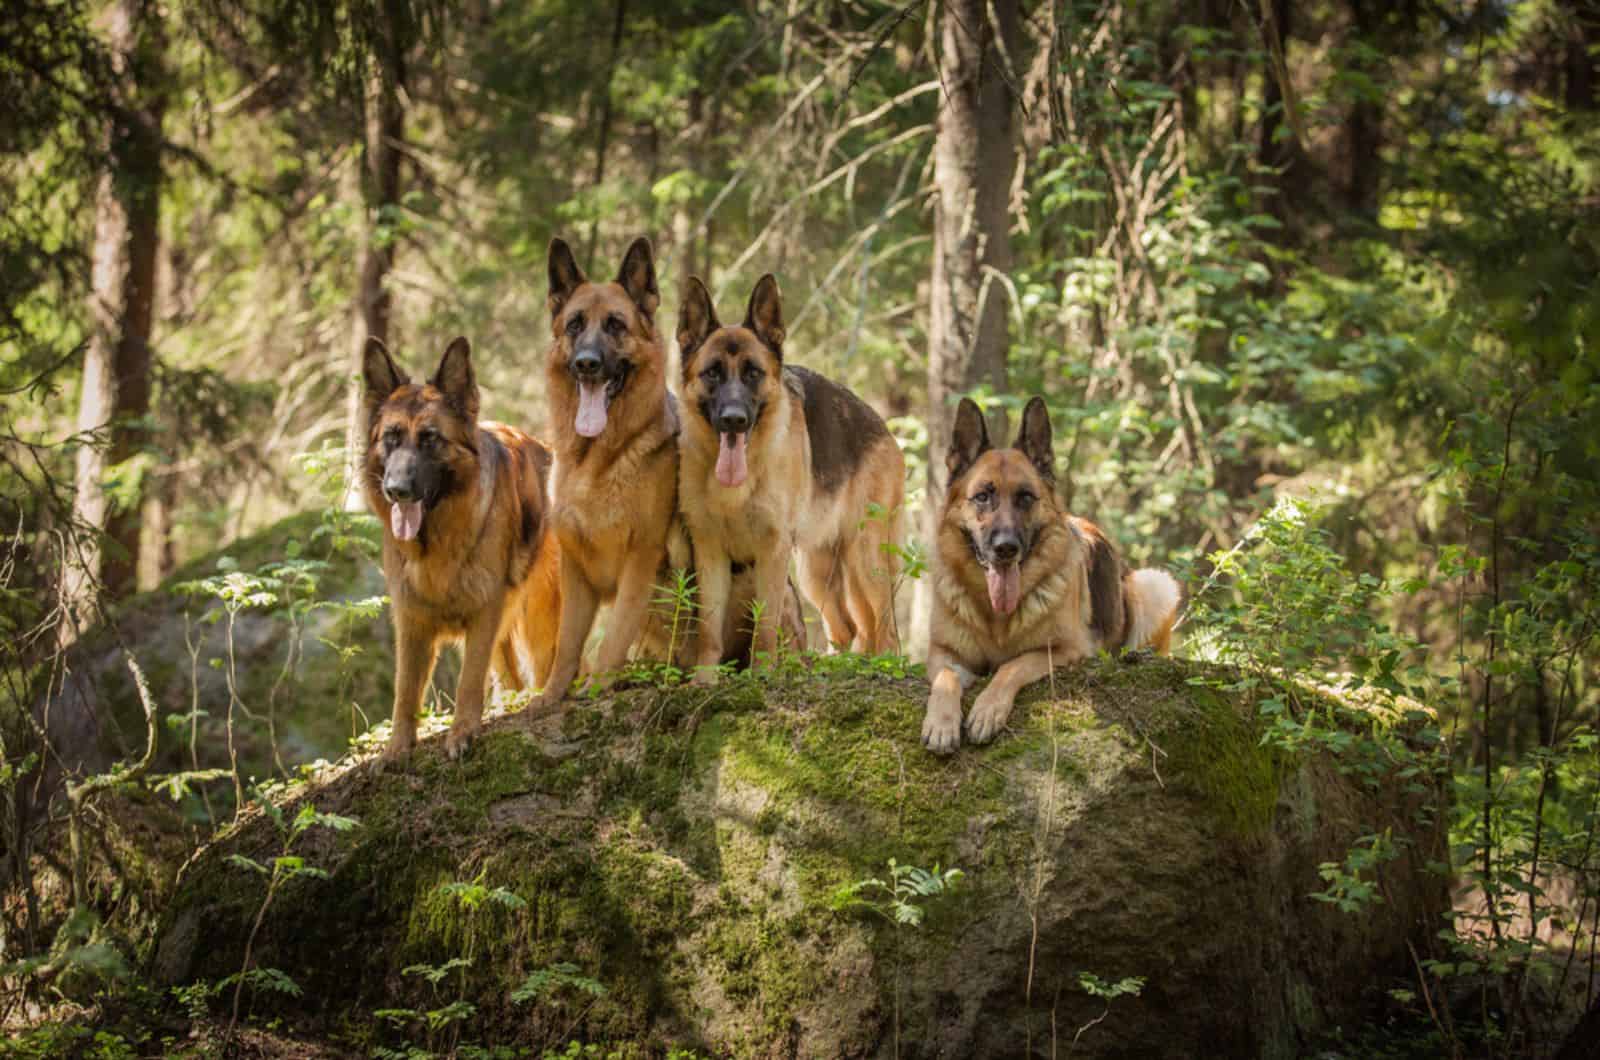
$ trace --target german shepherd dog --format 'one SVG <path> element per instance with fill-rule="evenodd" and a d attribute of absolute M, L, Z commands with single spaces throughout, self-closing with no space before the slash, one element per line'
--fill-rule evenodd
<path fill-rule="evenodd" d="M 666 356 L 653 321 L 660 299 L 649 241 L 640 238 L 629 247 L 614 283 L 589 282 L 567 244 L 558 238 L 549 247 L 548 267 L 553 342 L 545 359 L 555 458 L 552 493 L 554 532 L 560 544 L 561 619 L 560 639 L 552 675 L 528 716 L 532 720 L 559 704 L 578 675 L 584 648 L 601 602 L 612 604 L 607 627 L 596 657 L 596 671 L 613 671 L 624 663 L 645 622 L 659 568 L 663 566 L 676 506 L 679 414 L 666 385 Z"/>
<path fill-rule="evenodd" d="M 480 729 L 486 682 L 491 666 L 502 685 L 517 691 L 525 686 L 520 663 L 525 655 L 535 681 L 550 673 L 555 652 L 560 596 L 558 549 L 547 525 L 546 486 L 553 460 L 543 444 L 510 426 L 478 421 L 479 397 L 466 338 L 456 338 L 448 347 L 431 381 L 413 384 L 377 339 L 369 339 L 364 352 L 364 389 L 369 438 L 363 480 L 366 503 L 384 526 L 382 558 L 396 634 L 396 682 L 391 737 L 379 763 L 392 762 L 406 755 L 415 743 L 418 710 L 441 643 L 464 638 L 464 651 L 446 752 L 453 759 L 461 756 Z"/>
<path fill-rule="evenodd" d="M 850 391 L 809 370 L 784 364 L 784 333 L 779 288 L 770 273 L 756 283 L 741 326 L 721 326 L 704 283 L 691 277 L 680 311 L 677 334 L 682 356 L 682 393 L 689 408 L 680 449 L 680 507 L 692 537 L 703 616 L 696 680 L 713 681 L 730 598 L 730 562 L 755 567 L 755 598 L 767 603 L 755 634 L 755 651 L 771 653 L 776 644 L 790 556 L 798 549 L 800 590 L 821 612 L 830 644 L 876 654 L 891 647 L 894 558 L 882 546 L 894 540 L 903 499 L 904 458 L 880 416 Z"/>
<path fill-rule="evenodd" d="M 1016 693 L 1057 666 L 1089 657 L 1102 648 L 1168 650 L 1180 595 L 1176 581 L 1155 568 L 1129 571 L 1098 526 L 1063 510 L 1057 497 L 1050 421 L 1044 401 L 1035 396 L 1026 407 L 1013 448 L 993 450 L 980 409 L 967 398 L 960 403 L 947 462 L 949 484 L 938 526 L 935 551 L 939 563 L 927 671 L 933 680 L 922 733 L 925 746 L 941 754 L 955 751 L 962 737 L 961 693 L 979 674 L 994 673 L 993 680 L 977 699 L 964 727 L 975 744 L 990 741 L 1007 723 Z"/>

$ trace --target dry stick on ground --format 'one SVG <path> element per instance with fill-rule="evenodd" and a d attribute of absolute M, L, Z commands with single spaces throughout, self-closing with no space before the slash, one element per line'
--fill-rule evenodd
<path fill-rule="evenodd" d="M 1438 1030 L 1451 1044 L 1451 1058 L 1459 1058 L 1461 1054 L 1460 1045 L 1455 1035 L 1453 1022 L 1448 1005 L 1443 1008 L 1445 1018 L 1451 1022 L 1448 1027 L 1441 1020 L 1439 1012 L 1435 1005 L 1427 983 L 1427 976 L 1421 966 L 1417 951 L 1412 943 L 1408 938 L 1406 945 L 1416 971 L 1419 984 L 1432 1021 Z"/>
<path fill-rule="evenodd" d="M 1069 1056 L 1075 1049 L 1078 1041 L 1085 1032 L 1101 1022 L 1109 1015 L 1110 1002 L 1106 1001 L 1102 1013 L 1080 1027 L 1074 1035 L 1069 1047 Z"/>
<path fill-rule="evenodd" d="M 239 1016 L 239 1009 L 243 986 L 250 969 L 254 945 L 266 914 L 284 877 L 277 871 L 276 866 L 271 870 L 266 896 L 258 910 L 247 939 L 241 969 L 236 980 L 229 1024 L 223 1038 L 224 1051 L 232 1041 Z"/>
<path fill-rule="evenodd" d="M 104 774 L 97 774 L 67 785 L 73 902 L 75 911 L 80 913 L 87 908 L 87 882 L 82 840 L 82 815 L 89 799 L 96 793 L 136 781 L 146 773 L 154 760 L 157 743 L 157 715 L 144 675 L 132 656 L 125 657 L 145 716 L 146 726 L 146 747 L 143 757 L 133 765 Z"/>

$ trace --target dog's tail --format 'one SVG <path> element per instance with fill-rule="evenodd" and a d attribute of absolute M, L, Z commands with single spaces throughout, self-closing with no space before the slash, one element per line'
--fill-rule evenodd
<path fill-rule="evenodd" d="M 1180 587 L 1174 578 L 1163 570 L 1146 568 L 1130 572 L 1124 576 L 1123 589 L 1127 615 L 1127 632 L 1124 648 L 1134 650 L 1149 647 L 1163 654 L 1169 652 L 1181 594 Z"/>

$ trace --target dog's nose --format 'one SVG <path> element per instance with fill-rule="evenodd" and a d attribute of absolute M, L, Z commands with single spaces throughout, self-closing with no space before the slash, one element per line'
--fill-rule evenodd
<path fill-rule="evenodd" d="M 391 478 L 386 478 L 383 484 L 384 492 L 392 502 L 409 502 L 417 499 L 413 483 Z"/>
<path fill-rule="evenodd" d="M 1019 536 L 1012 532 L 998 532 L 991 538 L 991 548 L 997 560 L 1004 562 L 1009 562 L 1014 560 L 1019 556 L 1021 543 Z"/>
<path fill-rule="evenodd" d="M 603 359 L 598 351 L 589 346 L 576 350 L 571 359 L 570 368 L 574 374 L 583 378 L 592 378 L 599 375 L 603 367 Z"/>
<path fill-rule="evenodd" d="M 741 409 L 734 408 L 724 410 L 718 415 L 717 426 L 719 431 L 723 433 L 742 433 L 748 430 L 750 425 L 748 414 Z"/>

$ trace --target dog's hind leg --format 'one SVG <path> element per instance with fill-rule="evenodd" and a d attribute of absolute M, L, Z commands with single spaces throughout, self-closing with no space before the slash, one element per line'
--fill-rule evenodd
<path fill-rule="evenodd" d="M 516 642 L 520 639 L 520 628 L 504 632 L 499 641 L 494 654 L 493 675 L 502 689 L 514 692 L 523 690 L 526 686 Z M 518 627 L 522 620 L 512 617 Z"/>
<path fill-rule="evenodd" d="M 851 556 L 844 569 L 846 584 L 846 605 L 855 629 L 852 651 L 873 656 L 888 651 L 892 646 L 893 602 L 892 598 L 893 574 L 886 557 L 877 547 L 882 534 L 864 533 L 851 546 Z"/>
<path fill-rule="evenodd" d="M 547 536 L 528 578 L 520 606 L 519 630 L 523 651 L 532 668 L 529 676 L 534 688 L 544 687 L 551 677 L 558 645 L 562 610 L 560 554 L 553 534 Z"/>
<path fill-rule="evenodd" d="M 856 630 L 844 605 L 845 591 L 842 563 L 832 547 L 799 550 L 797 569 L 801 590 L 821 614 L 826 639 L 834 650 L 844 650 L 852 643 Z"/>

